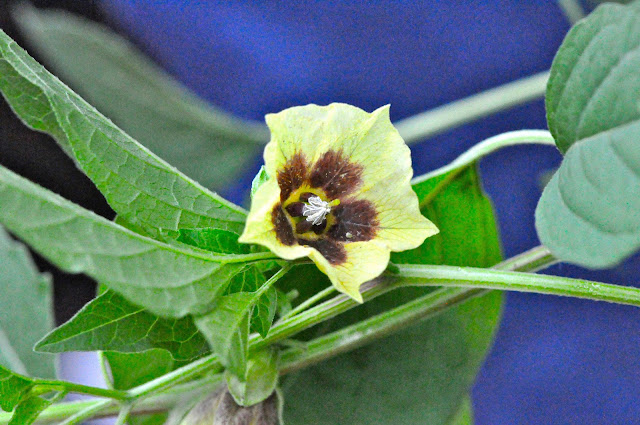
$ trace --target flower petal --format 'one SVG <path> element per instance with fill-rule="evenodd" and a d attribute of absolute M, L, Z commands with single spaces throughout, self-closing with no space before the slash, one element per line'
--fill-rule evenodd
<path fill-rule="evenodd" d="M 358 302 L 364 302 L 359 290 L 361 284 L 379 276 L 386 268 L 390 258 L 390 251 L 386 247 L 373 242 L 356 242 L 343 245 L 346 256 L 346 261 L 336 265 L 331 264 L 325 257 L 315 250 L 310 255 L 311 259 L 316 263 L 319 269 L 329 277 L 333 285 L 341 292 L 346 294 Z"/>

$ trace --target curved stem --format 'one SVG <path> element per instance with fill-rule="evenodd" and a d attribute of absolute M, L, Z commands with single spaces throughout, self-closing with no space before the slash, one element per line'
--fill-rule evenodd
<path fill-rule="evenodd" d="M 394 124 L 407 144 L 412 144 L 447 130 L 478 119 L 496 112 L 539 98 L 544 95 L 549 74 L 548 72 L 542 72 L 537 74 L 514 81 L 483 92 L 436 108 L 399 121 Z"/>
<path fill-rule="evenodd" d="M 458 157 L 452 162 L 442 167 L 417 177 L 412 180 L 412 184 L 416 184 L 421 182 L 457 169 L 461 169 L 465 166 L 470 164 L 493 152 L 505 147 L 526 144 L 538 144 L 551 146 L 555 146 L 555 140 L 549 131 L 545 130 L 520 130 L 503 133 L 486 139 L 470 148 Z"/>
<path fill-rule="evenodd" d="M 335 287 L 330 286 L 314 295 L 293 309 L 285 315 L 279 320 L 282 320 L 294 316 L 312 306 L 321 300 L 332 294 L 332 293 L 336 291 Z"/>

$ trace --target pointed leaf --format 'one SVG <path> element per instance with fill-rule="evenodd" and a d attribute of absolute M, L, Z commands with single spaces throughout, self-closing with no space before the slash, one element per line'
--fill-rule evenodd
<path fill-rule="evenodd" d="M 102 192 L 112 208 L 130 222 L 152 231 L 158 228 L 175 231 L 181 228 L 214 227 L 237 232 L 242 231 L 245 214 L 242 209 L 208 191 L 173 168 L 130 137 L 73 92 L 34 60 L 0 29 L 0 90 L 17 115 L 30 127 L 51 134 Z"/>
<path fill-rule="evenodd" d="M 26 392 L 29 391 L 34 384 L 32 380 L 14 373 L 0 365 L 0 408 L 8 412 L 12 411 L 21 400 Z"/>
<path fill-rule="evenodd" d="M 49 276 L 39 273 L 26 247 L 22 244 L 12 240 L 2 227 L 0 227 L 0 286 L 2 293 L 0 300 L 0 364 L 22 374 L 43 378 L 56 378 L 56 356 L 39 354 L 33 351 L 33 344 L 53 328 L 52 289 Z"/>
<path fill-rule="evenodd" d="M 37 419 L 41 412 L 51 405 L 52 401 L 39 397 L 31 397 L 21 402 L 16 408 L 8 425 L 30 425 Z"/>
<path fill-rule="evenodd" d="M 68 13 L 54 10 L 40 10 L 24 6 L 14 15 L 27 39 L 63 79 L 118 125 L 147 147 L 205 186 L 217 190 L 225 187 L 241 174 L 260 148 L 269 138 L 267 127 L 260 123 L 241 120 L 208 105 L 164 72 L 123 38 L 101 25 Z"/>
<path fill-rule="evenodd" d="M 566 155 L 559 169 L 544 190 L 536 211 L 536 227 L 541 241 L 561 260 L 593 268 L 613 267 L 640 249 L 640 108 L 640 0 L 625 6 L 613 4 L 604 4 L 573 28 L 566 37 L 553 62 L 546 100 L 549 127 L 556 138 L 557 145 Z"/>
<path fill-rule="evenodd" d="M 270 288 L 259 298 L 253 310 L 251 321 L 251 330 L 259 333 L 262 337 L 266 337 L 270 329 L 274 319 L 278 304 L 278 299 L 277 290 L 274 288 Z"/>
<path fill-rule="evenodd" d="M 154 313 L 174 317 L 180 317 L 192 313 L 202 313 L 210 310 L 216 297 L 223 292 L 229 279 L 242 268 L 243 264 L 225 264 L 226 261 L 237 260 L 242 256 L 222 256 L 188 247 L 179 247 L 168 245 L 135 233 L 90 212 L 36 185 L 0 166 L 0 221 L 10 230 L 59 267 L 70 272 L 88 274 L 124 296 L 132 302 L 142 306 Z"/>
<path fill-rule="evenodd" d="M 220 297 L 215 309 L 211 313 L 195 318 L 195 323 L 208 340 L 212 350 L 218 357 L 219 361 L 234 374 L 244 376 L 246 368 L 248 352 L 249 318 L 251 310 L 255 302 L 255 295 L 247 292 L 239 292 Z"/>
<path fill-rule="evenodd" d="M 190 316 L 179 319 L 170 319 L 159 317 L 131 303 L 113 291 L 107 291 L 100 295 L 89 303 L 67 322 L 50 333 L 36 345 L 36 350 L 43 352 L 56 353 L 68 351 L 97 351 L 140 352 L 156 348 L 168 351 L 174 359 L 184 361 L 194 360 L 208 352 L 207 342 L 199 332 Z"/>
<path fill-rule="evenodd" d="M 271 349 L 266 349 L 254 353 L 249 357 L 245 376 L 241 378 L 233 374 L 227 373 L 226 378 L 229 391 L 237 403 L 242 406 L 251 406 L 261 402 L 270 396 L 274 391 L 278 381 L 277 352 Z"/>

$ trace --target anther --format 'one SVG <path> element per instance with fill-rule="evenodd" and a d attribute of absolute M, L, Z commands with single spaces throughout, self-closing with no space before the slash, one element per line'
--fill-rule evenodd
<path fill-rule="evenodd" d="M 324 201 L 318 196 L 311 196 L 308 200 L 309 204 L 304 205 L 302 212 L 302 215 L 306 217 L 306 221 L 310 222 L 314 225 L 318 225 L 324 222 L 326 216 L 331 210 L 332 205 L 328 202 Z"/>

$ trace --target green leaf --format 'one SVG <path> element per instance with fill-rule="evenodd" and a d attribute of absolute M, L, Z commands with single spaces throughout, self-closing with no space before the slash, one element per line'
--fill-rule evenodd
<path fill-rule="evenodd" d="M 113 351 L 130 353 L 144 351 L 156 348 L 168 351 L 175 360 L 186 361 L 193 360 L 208 352 L 207 342 L 199 332 L 190 316 L 179 319 L 170 319 L 159 317 L 131 303 L 113 291 L 108 291 L 103 293 L 82 308 L 73 318 L 44 337 L 36 346 L 36 350 L 41 352 L 56 353 L 70 351 Z"/>
<path fill-rule="evenodd" d="M 285 379 L 282 385 L 285 392 L 285 422 L 292 425 L 312 423 L 319 425 L 341 423 L 376 424 L 416 424 L 445 425 L 454 417 L 467 394 L 491 343 L 499 318 L 503 296 L 496 292 L 475 299 L 435 317 L 372 344 L 299 372 L 295 377 Z M 474 161 L 485 153 L 470 160 L 465 159 L 416 182 L 414 188 L 422 202 L 421 211 L 441 229 L 441 233 L 428 239 L 415 251 L 393 254 L 392 261 L 469 266 L 491 266 L 500 260 L 500 251 L 493 211 L 480 186 Z M 425 294 L 428 288 L 404 288 L 375 299 L 335 319 L 325 331 L 329 332 L 391 308 Z"/>
<path fill-rule="evenodd" d="M 39 354 L 33 351 L 33 344 L 53 328 L 52 289 L 50 277 L 39 273 L 27 249 L 23 244 L 13 241 L 7 233 L 0 226 L 0 286 L 2 293 L 0 300 L 0 364 L 22 374 L 44 378 L 56 378 L 56 356 Z"/>
<path fill-rule="evenodd" d="M 244 377 L 246 372 L 248 352 L 248 338 L 252 311 L 261 298 L 272 289 L 272 285 L 288 272 L 289 267 L 285 266 L 272 276 L 257 289 L 252 292 L 234 292 L 219 298 L 214 310 L 207 314 L 195 318 L 196 325 L 206 337 L 213 352 L 217 355 L 220 362 L 228 371 L 240 377 Z M 253 280 L 261 283 L 261 275 L 253 267 L 249 267 L 243 275 L 243 281 L 230 284 L 230 288 L 240 289 L 244 291 L 249 290 L 254 283 Z M 247 281 L 249 286 L 244 286 Z"/>
<path fill-rule="evenodd" d="M 252 181 L 250 193 L 251 197 L 252 198 L 260 186 L 268 180 L 268 175 L 264 166 L 265 165 L 263 165 L 255 176 Z"/>
<path fill-rule="evenodd" d="M 32 380 L 14 373 L 0 365 L 0 408 L 8 412 L 12 411 L 17 404 L 22 400 L 24 394 L 32 388 L 34 384 Z"/>
<path fill-rule="evenodd" d="M 194 318 L 196 325 L 208 340 L 212 350 L 218 357 L 219 362 L 233 373 L 239 376 L 244 376 L 247 363 L 248 350 L 249 318 L 251 310 L 256 301 L 253 293 L 241 292 L 231 294 L 220 297 L 214 310 L 208 314 Z"/>
<path fill-rule="evenodd" d="M 179 366 L 167 351 L 158 349 L 153 349 L 148 351 L 136 353 L 102 352 L 103 361 L 107 362 L 109 370 L 108 382 L 110 382 L 112 388 L 120 390 L 127 390 L 143 384 L 170 372 Z M 127 422 L 130 425 L 160 425 L 164 424 L 167 418 L 167 413 L 164 412 L 155 414 L 131 416 Z"/>
<path fill-rule="evenodd" d="M 8 425 L 30 425 L 37 419 L 41 412 L 51 405 L 52 401 L 39 397 L 31 397 L 18 404 Z"/>
<path fill-rule="evenodd" d="M 269 138 L 268 129 L 261 123 L 241 120 L 208 105 L 160 69 L 126 40 L 103 26 L 65 12 L 22 7 L 14 14 L 20 27 L 27 39 L 63 79 L 118 125 L 147 147 L 205 186 L 217 190 L 225 187 L 241 174 L 260 148 Z"/>
<path fill-rule="evenodd" d="M 276 351 L 268 348 L 254 353 L 249 357 L 245 376 L 240 378 L 236 375 L 229 373 L 225 374 L 229 391 L 237 403 L 242 406 L 251 406 L 261 402 L 270 396 L 275 390 L 278 380 L 277 355 Z"/>
<path fill-rule="evenodd" d="M 558 171 L 544 190 L 536 211 L 536 226 L 540 239 L 556 257 L 564 261 L 594 268 L 612 267 L 640 249 L 640 94 L 640 2 L 636 1 L 626 6 L 610 4 L 603 5 L 573 28 L 566 37 L 554 60 L 546 100 L 549 126 L 556 139 L 558 146 L 566 155 Z"/>
<path fill-rule="evenodd" d="M 188 314 L 208 312 L 212 307 L 214 300 L 225 290 L 227 281 L 242 268 L 243 264 L 224 264 L 228 261 L 241 261 L 244 256 L 222 256 L 186 246 L 179 247 L 166 244 L 135 233 L 90 212 L 36 185 L 0 166 L 0 221 L 10 230 L 51 261 L 64 270 L 75 273 L 85 273 L 123 295 L 132 302 L 160 315 L 178 317 Z"/>
<path fill-rule="evenodd" d="M 449 421 L 448 425 L 473 425 L 474 422 L 473 417 L 473 412 L 470 397 L 466 396 L 463 401 L 454 417 Z"/>
<path fill-rule="evenodd" d="M 251 330 L 259 333 L 262 337 L 266 337 L 270 329 L 274 319 L 278 305 L 278 299 L 277 290 L 274 288 L 270 288 L 258 299 L 252 313 L 251 322 Z"/>
<path fill-rule="evenodd" d="M 182 174 L 135 141 L 49 73 L 4 33 L 0 29 L 0 90 L 17 115 L 31 128 L 51 134 L 82 170 L 93 181 L 115 211 L 129 222 L 151 231 L 159 228 L 175 231 L 181 228 L 213 227 L 238 232 L 242 231 L 245 214 L 242 209 L 212 193 Z"/>
<path fill-rule="evenodd" d="M 250 325 L 251 331 L 258 332 L 264 337 L 268 332 L 275 316 L 275 311 L 277 307 L 277 296 L 275 288 L 272 287 L 266 290 L 263 295 L 258 298 L 253 308 L 250 320 Z M 264 284 L 266 280 L 263 274 L 258 267 L 249 267 L 244 270 L 233 277 L 229 283 L 228 287 L 225 294 L 226 295 L 238 292 L 255 292 Z"/>
<path fill-rule="evenodd" d="M 223 254 L 232 254 L 249 253 L 251 250 L 251 246 L 247 244 L 242 244 L 238 242 L 239 234 L 232 232 L 213 228 L 204 228 L 202 229 L 180 229 L 177 241 L 206 250 Z"/>
<path fill-rule="evenodd" d="M 114 389 L 123 390 L 127 390 L 148 382 L 173 370 L 174 365 L 174 361 L 169 353 L 164 350 L 155 349 L 140 353 L 129 353 L 107 352 L 103 353 L 108 362 L 111 376 L 110 381 Z"/>

